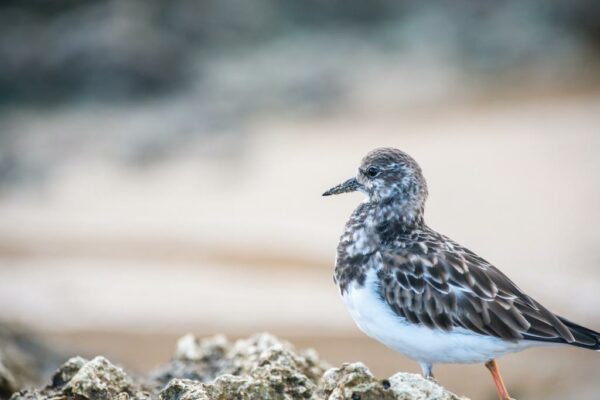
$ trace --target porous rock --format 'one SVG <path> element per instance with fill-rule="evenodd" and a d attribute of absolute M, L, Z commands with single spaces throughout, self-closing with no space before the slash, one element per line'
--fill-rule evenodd
<path fill-rule="evenodd" d="M 153 379 L 165 383 L 166 377 L 179 379 L 170 382 L 161 395 L 164 400 L 196 398 L 201 399 L 226 399 L 230 398 L 251 399 L 310 399 L 316 393 L 317 384 L 327 365 L 320 361 L 314 351 L 297 352 L 292 345 L 269 334 L 260 334 L 232 343 L 227 342 L 222 336 L 201 340 L 186 336 L 179 341 L 175 357 L 169 365 L 158 370 Z M 205 382 L 201 386 L 197 382 Z"/>
<path fill-rule="evenodd" d="M 321 382 L 321 397 L 328 400 L 375 400 L 379 399 L 384 400 L 460 400 L 462 399 L 447 391 L 436 383 L 419 375 L 407 373 L 398 373 L 388 379 L 380 380 L 376 379 L 364 364 L 360 363 L 343 364 L 341 368 L 332 368 L 326 371 Z"/>
<path fill-rule="evenodd" d="M 52 378 L 52 387 L 57 389 L 62 388 L 71 381 L 71 380 L 80 370 L 88 361 L 82 357 L 77 356 L 70 359 L 59 368 L 55 373 Z"/>
<path fill-rule="evenodd" d="M 80 396 L 90 400 L 108 400 L 113 399 L 122 394 L 133 397 L 146 398 L 135 389 L 132 381 L 121 368 L 110 363 L 106 358 L 100 356 L 84 364 L 80 368 L 65 385 L 63 390 L 67 393 Z"/>
<path fill-rule="evenodd" d="M 139 384 L 122 370 L 103 357 L 97 357 L 90 361 L 79 357 L 70 359 L 54 374 L 51 384 L 40 390 L 31 389 L 14 394 L 11 400 L 69 400 L 76 399 L 99 400 L 141 400 L 145 399 L 174 400 L 294 400 L 298 399 L 317 400 L 461 400 L 457 396 L 447 391 L 434 382 L 413 374 L 399 373 L 388 379 L 376 379 L 363 363 L 349 363 L 333 369 L 318 358 L 314 351 L 297 351 L 292 345 L 269 334 L 259 334 L 246 339 L 230 342 L 223 336 L 201 339 L 188 335 L 179 340 L 173 360 L 141 380 Z"/>
<path fill-rule="evenodd" d="M 459 397 L 454 394 L 449 392 L 432 380 L 424 379 L 421 375 L 408 373 L 398 373 L 389 378 L 390 386 L 395 393 L 398 399 L 415 400 L 467 400 L 463 397 Z"/>
<path fill-rule="evenodd" d="M 143 392 L 139 386 L 133 382 L 123 369 L 112 364 L 106 358 L 99 356 L 90 361 L 80 357 L 75 357 L 70 359 L 55 372 L 49 385 L 40 390 L 25 390 L 14 394 L 10 400 L 45 400 L 54 399 L 59 400 L 76 399 L 99 400 L 126 400 L 130 399 L 141 400 L 149 399 L 149 394 Z"/>
<path fill-rule="evenodd" d="M 382 381 L 377 381 L 364 364 L 360 363 L 352 363 L 346 364 L 339 368 L 332 368 L 326 371 L 322 378 L 321 385 L 321 397 L 330 400 L 342 400 L 346 399 L 359 400 L 374 400 L 378 399 L 385 400 L 392 400 L 396 399 L 394 392 L 391 389 L 390 385 Z"/>

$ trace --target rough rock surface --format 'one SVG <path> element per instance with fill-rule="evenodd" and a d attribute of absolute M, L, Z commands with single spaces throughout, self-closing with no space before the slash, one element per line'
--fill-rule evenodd
<path fill-rule="evenodd" d="M 72 358 L 55 372 L 49 385 L 41 389 L 30 389 L 14 393 L 11 400 L 69 400 L 73 399 L 104 400 L 154 399 L 163 400 L 293 400 L 297 399 L 330 400 L 461 400 L 457 396 L 447 391 L 435 383 L 413 374 L 399 373 L 385 380 L 376 379 L 362 363 L 345 364 L 338 368 L 332 368 L 318 358 L 313 350 L 298 351 L 290 344 L 267 334 L 261 334 L 231 343 L 223 336 L 201 339 L 188 335 L 179 340 L 175 354 L 170 363 L 154 371 L 147 377 L 135 379 L 127 375 L 124 370 L 112 364 L 102 356 L 89 361 L 80 357 Z M 0 380 L 3 371 L 0 365 Z"/>
<path fill-rule="evenodd" d="M 120 400 L 137 399 L 142 400 L 150 398 L 150 394 L 143 391 L 140 385 L 136 384 L 122 369 L 110 363 L 106 358 L 99 356 L 90 361 L 80 357 L 73 357 L 55 372 L 49 385 L 40 390 L 34 389 L 28 389 L 16 393 L 10 398 L 16 400 L 38 400 L 51 399 L 55 400 L 78 399 L 101 400 Z"/>
<path fill-rule="evenodd" d="M 447 391 L 436 383 L 425 379 L 419 375 L 407 373 L 397 373 L 388 379 L 377 380 L 363 363 L 350 363 L 338 368 L 332 368 L 326 371 L 321 380 L 319 398 L 330 400 L 342 400 L 346 399 L 359 400 L 374 400 L 378 399 L 385 400 L 457 400 L 461 398 Z"/>
<path fill-rule="evenodd" d="M 300 399 L 311 398 L 317 389 L 317 383 L 328 366 L 320 361 L 314 351 L 297 352 L 291 345 L 268 334 L 262 334 L 230 344 L 223 336 L 200 340 L 188 335 L 179 340 L 175 356 L 171 363 L 155 372 L 151 378 L 160 386 L 170 383 L 161 395 L 161 399 L 225 399 L 232 395 L 232 390 L 244 399 L 265 398 L 265 399 L 288 398 Z M 169 382 L 173 377 L 182 379 Z M 198 382 L 206 383 L 199 386 Z"/>

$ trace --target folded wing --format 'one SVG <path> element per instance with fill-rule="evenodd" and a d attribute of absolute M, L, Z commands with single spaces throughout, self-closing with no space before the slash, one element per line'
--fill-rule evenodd
<path fill-rule="evenodd" d="M 423 234 L 398 246 L 391 246 L 379 253 L 384 266 L 380 272 L 382 296 L 396 314 L 413 323 L 447 331 L 461 327 L 480 334 L 490 335 L 509 341 L 530 340 L 573 344 L 577 346 L 596 349 L 600 346 L 598 333 L 582 327 L 555 315 L 522 291 L 505 275 L 489 263 L 469 250 L 441 235 L 432 232 Z"/>

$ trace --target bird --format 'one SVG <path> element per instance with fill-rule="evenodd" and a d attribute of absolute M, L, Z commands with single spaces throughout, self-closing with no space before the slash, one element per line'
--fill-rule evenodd
<path fill-rule="evenodd" d="M 500 270 L 474 252 L 432 229 L 424 221 L 424 211 L 428 193 L 427 183 L 417 162 L 405 152 L 394 148 L 377 148 L 363 157 L 356 176 L 322 193 L 326 196 L 358 191 L 367 196 L 352 213 L 339 240 L 335 264 L 334 279 L 344 302 L 358 328 L 371 338 L 419 363 L 424 377 L 434 380 L 433 364 L 483 363 L 490 372 L 500 400 L 511 400 L 495 360 L 500 356 L 537 346 L 566 345 L 600 351 L 600 334 L 553 313 L 522 290 Z"/>

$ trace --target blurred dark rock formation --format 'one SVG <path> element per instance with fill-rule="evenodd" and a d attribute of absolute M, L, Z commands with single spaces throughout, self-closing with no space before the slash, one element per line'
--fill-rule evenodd
<path fill-rule="evenodd" d="M 360 1 L 324 2 L 212 0 L 199 2 L 191 0 L 109 0 L 100 2 L 68 0 L 6 0 L 0 4 L 0 190 L 11 185 L 43 183 L 76 156 L 83 160 L 96 150 L 110 160 L 124 161 L 129 165 L 147 165 L 184 152 L 193 144 L 212 136 L 237 136 L 229 142 L 239 143 L 245 127 L 262 116 L 285 115 L 299 117 L 327 115 L 343 109 L 369 87 L 385 84 L 395 87 L 398 98 L 386 99 L 401 105 L 441 97 L 449 104 L 457 100 L 457 93 L 523 90 L 529 87 L 587 88 L 598 85 L 600 52 L 600 3 L 588 0 L 513 0 L 502 2 L 463 1 L 459 2 Z M 98 133 L 92 128 L 106 120 L 120 121 Z"/>
<path fill-rule="evenodd" d="M 48 400 L 52 399 L 125 400 L 131 399 L 190 400 L 225 400 L 229 399 L 252 400 L 286 399 L 371 400 L 461 400 L 435 383 L 415 374 L 399 373 L 385 380 L 377 380 L 362 363 L 345 364 L 339 368 L 332 368 L 318 358 L 313 350 L 298 351 L 290 344 L 267 334 L 261 334 L 232 343 L 221 336 L 200 340 L 190 335 L 180 338 L 175 356 L 170 363 L 145 377 L 133 378 L 103 357 L 87 360 L 80 357 L 72 358 L 56 371 L 50 383 L 41 389 L 24 389 L 12 395 L 11 400 Z"/>
<path fill-rule="evenodd" d="M 234 54 L 250 48 L 260 49 L 264 44 L 291 38 L 289 45 L 294 46 L 294 37 L 309 32 L 341 37 L 358 34 L 393 51 L 406 51 L 416 39 L 424 49 L 436 50 L 437 39 L 452 39 L 445 50 L 458 52 L 457 56 L 464 62 L 501 70 L 531 57 L 545 57 L 547 52 L 563 48 L 562 42 L 572 40 L 575 49 L 585 46 L 600 50 L 600 6 L 594 1 L 529 0 L 525 1 L 491 2 L 466 1 L 434 4 L 404 1 L 383 1 L 305 2 L 260 0 L 250 3 L 237 0 L 202 1 L 174 0 L 165 3 L 158 0 L 112 0 L 100 2 L 65 0 L 11 0 L 0 4 L 0 97 L 6 103 L 15 100 L 40 103 L 85 97 L 113 100 L 166 93 L 186 86 L 191 76 L 204 73 L 207 59 L 223 53 Z M 426 23 L 430 16 L 437 22 Z M 318 54 L 313 62 L 320 62 Z"/>
<path fill-rule="evenodd" d="M 42 384 L 44 379 L 67 358 L 58 351 L 52 349 L 26 330 L 12 326 L 0 324 L 0 399 L 6 399 L 14 392 L 26 387 Z"/>

